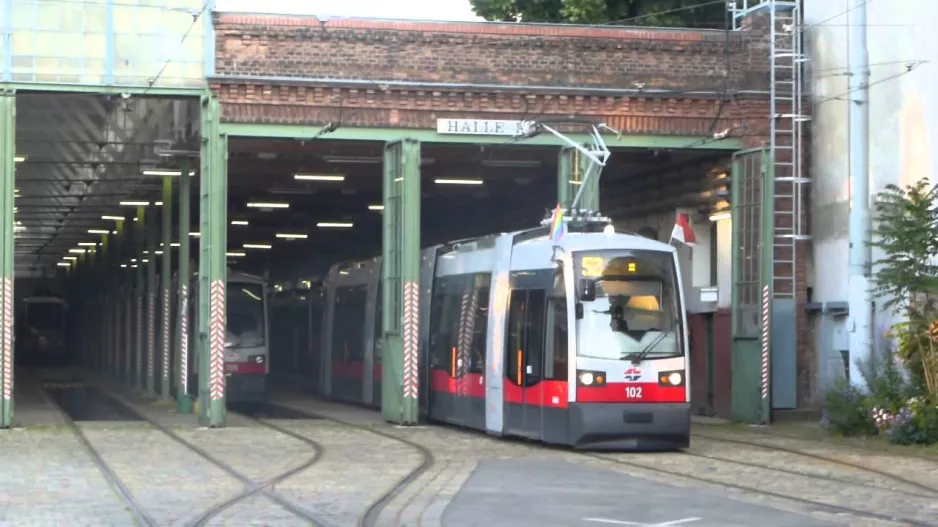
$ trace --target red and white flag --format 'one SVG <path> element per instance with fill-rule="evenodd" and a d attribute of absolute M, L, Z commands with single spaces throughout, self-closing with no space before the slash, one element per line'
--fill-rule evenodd
<path fill-rule="evenodd" d="M 671 235 L 671 240 L 676 240 L 689 246 L 694 246 L 696 242 L 696 236 L 691 223 L 689 214 L 682 212 L 678 212 L 676 216 L 676 222 Z"/>

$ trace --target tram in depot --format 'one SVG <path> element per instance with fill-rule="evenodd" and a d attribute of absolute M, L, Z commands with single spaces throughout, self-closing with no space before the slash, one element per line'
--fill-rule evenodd
<path fill-rule="evenodd" d="M 224 351 L 224 370 L 226 378 L 226 399 L 230 402 L 258 402 L 268 400 L 269 346 L 268 288 L 265 280 L 261 277 L 228 269 L 226 285 L 226 321 Z M 198 329 L 190 329 L 188 335 L 189 393 L 198 393 L 198 380 L 199 362 L 197 358 Z M 197 279 L 193 279 L 190 287 L 191 293 L 188 300 L 190 328 L 195 323 L 198 306 L 199 284 Z"/>
<path fill-rule="evenodd" d="M 568 222 L 567 233 L 555 242 L 549 237 L 548 226 L 439 245 L 422 250 L 420 333 L 421 416 L 498 435 L 519 437 L 589 449 L 675 449 L 689 446 L 690 400 L 687 326 L 677 253 L 672 246 L 636 235 L 615 232 L 605 217 Z M 326 279 L 321 386 L 324 397 L 379 407 L 381 398 L 381 276 L 379 259 L 333 265 Z"/>
<path fill-rule="evenodd" d="M 36 365 L 50 363 L 59 364 L 67 356 L 66 341 L 68 303 L 61 297 L 40 294 L 22 298 L 19 315 L 16 319 L 17 325 L 16 347 L 18 360 L 23 364 Z"/>

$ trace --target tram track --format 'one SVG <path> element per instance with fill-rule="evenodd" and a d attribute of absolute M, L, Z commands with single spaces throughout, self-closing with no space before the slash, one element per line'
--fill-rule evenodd
<path fill-rule="evenodd" d="M 418 466 L 412 469 L 399 478 L 392 487 L 369 504 L 359 518 L 358 527 L 375 527 L 381 514 L 395 498 L 401 494 L 412 484 L 436 465 L 436 460 L 430 449 L 418 443 L 391 433 L 386 432 L 319 413 L 310 412 L 296 409 L 286 405 L 286 407 L 313 418 L 325 420 L 344 426 L 380 436 L 403 444 L 415 450 L 421 458 Z M 403 509 L 397 515 L 398 520 Z"/>
<path fill-rule="evenodd" d="M 755 441 L 747 441 L 742 439 L 708 435 L 694 432 L 692 436 L 714 441 L 752 447 L 795 455 L 861 471 L 911 487 L 924 492 L 931 497 L 938 496 L 938 488 L 886 471 L 844 460 L 787 447 L 762 443 Z"/>
<path fill-rule="evenodd" d="M 171 439 L 222 470 L 248 487 L 248 489 L 227 500 L 210 508 L 188 525 L 203 525 L 223 511 L 251 496 L 258 495 L 263 495 L 298 517 L 316 526 L 326 526 L 330 524 L 313 512 L 306 509 L 275 493 L 270 487 L 311 466 L 321 457 L 321 451 L 304 464 L 276 476 L 265 482 L 258 482 L 200 447 L 191 443 L 166 426 L 147 416 L 129 404 L 106 392 L 102 392 L 103 396 L 122 406 L 135 416 Z M 148 525 L 159 525 L 154 523 Z"/>
<path fill-rule="evenodd" d="M 935 527 L 938 523 L 927 523 L 914 519 L 878 513 L 801 497 L 738 483 L 733 483 L 676 470 L 666 470 L 651 464 L 645 464 L 597 454 L 580 452 L 579 455 L 604 462 L 646 471 L 665 476 L 682 478 L 702 483 L 729 488 L 752 494 L 756 494 L 796 503 L 834 514 L 846 514 L 854 517 L 898 523 L 914 527 Z M 878 489 L 885 492 L 900 492 L 886 489 Z M 801 476 L 809 479 L 813 476 L 801 474 Z M 768 467 L 762 467 L 767 470 L 776 470 Z M 932 495 L 922 499 L 933 499 Z"/>
<path fill-rule="evenodd" d="M 207 525 L 209 521 L 231 507 L 259 493 L 264 489 L 271 489 L 276 485 L 312 467 L 321 459 L 325 452 L 325 448 L 318 442 L 303 435 L 247 413 L 237 412 L 242 417 L 257 424 L 293 438 L 304 443 L 313 449 L 313 455 L 305 462 L 293 468 L 268 479 L 262 486 L 247 489 L 206 511 L 190 523 L 190 527 L 200 527 Z M 319 520 L 314 523 L 318 525 L 328 525 L 328 523 Z"/>
<path fill-rule="evenodd" d="M 82 429 L 65 408 L 51 397 L 46 389 L 42 388 L 43 395 L 59 409 L 66 424 L 75 435 L 84 449 L 114 492 L 119 496 L 137 523 L 147 527 L 156 527 L 160 525 L 137 500 L 131 491 L 104 458 L 102 454 L 94 446 Z"/>

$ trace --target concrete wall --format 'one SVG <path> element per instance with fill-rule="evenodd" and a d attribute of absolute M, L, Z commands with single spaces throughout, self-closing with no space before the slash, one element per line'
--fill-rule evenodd
<path fill-rule="evenodd" d="M 927 176 L 936 183 L 936 162 L 931 152 L 938 147 L 938 101 L 932 93 L 938 78 L 938 70 L 934 64 L 924 64 L 907 73 L 907 62 L 938 57 L 938 11 L 932 3 L 918 0 L 896 0 L 888 2 L 871 2 L 867 4 L 869 59 L 871 65 L 870 110 L 870 154 L 871 192 L 877 192 L 890 183 L 905 185 Z M 846 0 L 805 0 L 805 47 L 811 58 L 813 117 L 811 155 L 812 196 L 813 272 L 809 274 L 815 302 L 847 302 L 848 236 L 850 201 L 848 150 L 849 135 L 847 42 L 851 21 Z M 826 385 L 844 369 L 837 347 L 843 346 L 846 317 L 829 317 L 830 331 L 819 331 L 818 350 L 819 380 Z M 877 313 L 874 323 L 878 334 L 882 334 L 893 321 L 888 313 Z"/>

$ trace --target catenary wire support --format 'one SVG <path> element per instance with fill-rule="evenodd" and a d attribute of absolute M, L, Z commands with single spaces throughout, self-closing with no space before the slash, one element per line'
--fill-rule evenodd
<path fill-rule="evenodd" d="M 532 138 L 546 131 L 554 135 L 570 147 L 575 149 L 590 162 L 586 169 L 582 183 L 569 209 L 575 211 L 583 196 L 584 191 L 592 184 L 592 178 L 599 178 L 611 154 L 601 134 L 602 130 L 611 131 L 621 138 L 621 133 L 603 123 L 594 123 L 586 121 L 560 121 L 551 124 L 578 125 L 588 126 L 590 130 L 591 143 L 585 145 L 579 144 L 552 126 L 549 122 L 539 121 L 524 121 L 521 127 L 522 132 L 516 138 L 520 140 Z"/>

